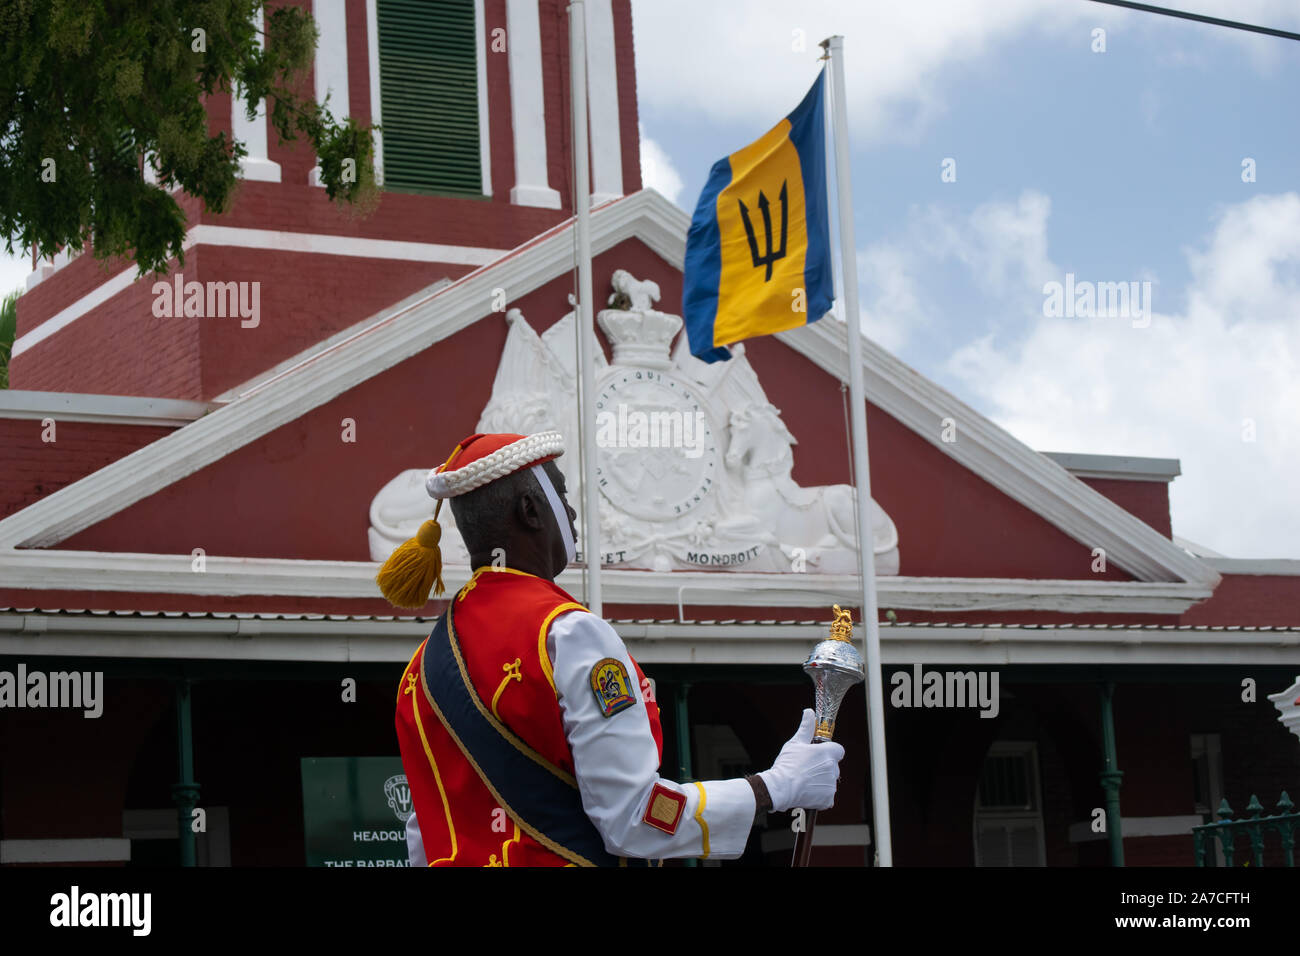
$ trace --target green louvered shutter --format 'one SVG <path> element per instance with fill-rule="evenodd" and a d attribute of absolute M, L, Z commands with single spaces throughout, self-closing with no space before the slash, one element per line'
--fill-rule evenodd
<path fill-rule="evenodd" d="M 393 191 L 477 196 L 482 195 L 479 137 L 478 98 L 474 0 L 377 0 L 382 139 L 382 160 L 385 188 Z"/>

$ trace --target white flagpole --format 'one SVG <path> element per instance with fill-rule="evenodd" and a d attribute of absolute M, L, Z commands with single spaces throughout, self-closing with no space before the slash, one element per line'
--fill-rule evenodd
<path fill-rule="evenodd" d="M 878 866 L 892 866 L 892 854 L 884 725 L 883 689 L 874 559 L 874 537 L 871 526 L 870 474 L 869 470 L 854 227 L 843 61 L 843 37 L 837 34 L 824 41 L 831 59 L 832 108 L 842 276 L 848 344 L 853 462 L 856 482 L 858 539 L 862 573 L 862 618 L 866 628 L 865 654 L 867 701 L 876 857 Z"/>
<path fill-rule="evenodd" d="M 576 216 L 577 262 L 579 276 L 578 299 L 578 361 L 580 373 L 579 408 L 579 436 L 583 469 L 584 502 L 583 506 L 584 532 L 583 549 L 586 553 L 587 575 L 586 605 L 593 614 L 602 616 L 600 527 L 598 501 L 595 420 L 589 407 L 594 398 L 594 331 L 590 226 L 590 177 L 589 172 L 585 8 L 583 0 L 574 0 L 569 6 L 571 95 L 574 167 L 574 204 Z"/>

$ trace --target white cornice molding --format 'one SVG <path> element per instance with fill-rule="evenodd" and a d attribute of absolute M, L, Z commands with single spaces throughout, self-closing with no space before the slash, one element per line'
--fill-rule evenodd
<path fill-rule="evenodd" d="M 0 553 L 0 578 L 9 588 L 131 593 L 169 593 L 211 596 L 261 595 L 349 599 L 381 597 L 375 582 L 378 563 L 204 556 L 203 571 L 193 571 L 190 555 L 22 549 Z M 880 608 L 956 612 L 997 610 L 1177 615 L 1210 596 L 1210 590 L 1190 584 L 1119 581 L 886 577 L 877 579 Z M 856 608 L 860 587 L 856 576 L 702 571 L 655 572 L 609 569 L 601 573 L 605 600 L 612 604 L 676 606 L 683 622 L 696 617 L 691 608 L 705 606 L 824 608 L 836 603 Z M 581 571 L 572 568 L 561 575 L 556 582 L 581 600 L 583 595 Z M 448 567 L 443 574 L 450 594 L 471 576 L 468 567 Z"/>
<path fill-rule="evenodd" d="M 1039 451 L 1077 477 L 1114 480 L 1145 481 L 1168 483 L 1181 474 L 1181 465 L 1179 459 L 1163 459 L 1159 458 Z"/>
<path fill-rule="evenodd" d="M 1208 557 L 1202 559 L 1207 565 L 1224 574 L 1245 575 L 1300 576 L 1300 559 L 1243 559 L 1220 557 Z"/>
<path fill-rule="evenodd" d="M 59 422 L 65 421 L 179 427 L 197 419 L 217 406 L 209 403 L 163 398 L 56 392 L 0 390 L 0 419 L 19 419 L 40 420 L 51 418 Z"/>
<path fill-rule="evenodd" d="M 265 382 L 233 402 L 0 521 L 0 548 L 51 546 L 212 463 L 479 320 L 494 288 L 508 288 L 517 299 L 575 267 L 575 248 L 570 235 L 571 220 L 542 234 L 510 254 L 405 307 L 381 311 L 367 330 Z M 592 251 L 596 255 L 635 235 L 656 251 L 673 246 L 674 234 L 665 234 L 665 216 L 656 206 L 671 205 L 656 194 L 644 192 L 597 207 L 591 215 Z"/>
<path fill-rule="evenodd" d="M 404 663 L 432 626 L 429 620 L 332 619 L 322 615 L 288 619 L 254 619 L 247 617 L 120 616 L 0 611 L 0 655 L 101 657 L 127 659 L 377 662 Z M 1203 666 L 1224 665 L 1269 666 L 1293 664 L 1300 649 L 1300 630 L 1216 632 L 1190 629 L 1108 628 L 955 627 L 881 624 L 882 663 L 889 666 L 980 666 L 993 669 L 1015 665 Z M 616 628 L 637 660 L 645 665 L 687 664 L 716 666 L 770 664 L 789 667 L 826 635 L 826 624 L 678 624 L 618 622 Z"/>

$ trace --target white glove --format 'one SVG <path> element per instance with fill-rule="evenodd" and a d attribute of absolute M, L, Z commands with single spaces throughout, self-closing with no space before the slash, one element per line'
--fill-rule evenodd
<path fill-rule="evenodd" d="M 774 811 L 784 811 L 797 807 L 815 810 L 827 809 L 833 806 L 839 773 L 839 762 L 845 755 L 843 746 L 832 741 L 812 743 L 815 720 L 814 710 L 804 709 L 798 731 L 782 748 L 771 768 L 758 774 L 766 785 L 772 800 Z"/>

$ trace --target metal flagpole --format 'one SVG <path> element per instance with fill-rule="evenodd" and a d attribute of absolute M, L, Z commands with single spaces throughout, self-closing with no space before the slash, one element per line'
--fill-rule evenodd
<path fill-rule="evenodd" d="M 594 397 L 594 331 L 590 226 L 590 187 L 588 137 L 585 7 L 583 0 L 574 0 L 569 6 L 571 96 L 574 167 L 574 204 L 576 217 L 577 261 L 579 277 L 578 300 L 578 360 L 580 375 L 579 405 L 578 409 L 584 495 L 583 513 L 587 576 L 586 605 L 593 614 L 603 617 L 600 570 L 600 528 L 596 471 L 597 465 L 594 417 L 589 407 Z"/>
<path fill-rule="evenodd" d="M 874 536 L 871 528 L 870 485 L 858 291 L 843 62 L 843 36 L 835 35 L 822 43 L 831 58 L 832 110 L 845 320 L 847 324 L 853 458 L 856 485 L 858 540 L 862 572 L 862 619 L 865 626 L 865 656 L 874 832 L 877 866 L 892 866 L 882 675 L 874 559 Z"/>

